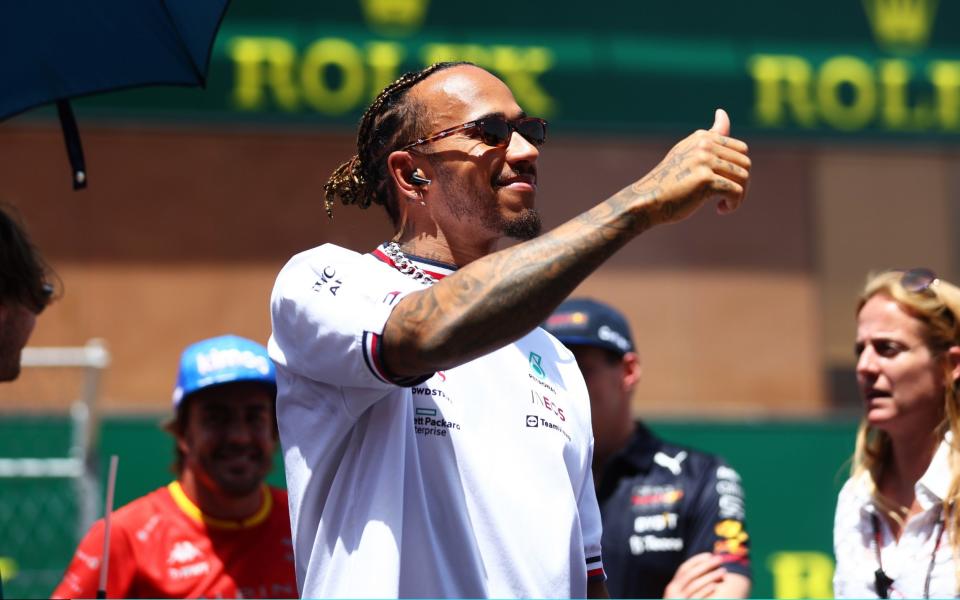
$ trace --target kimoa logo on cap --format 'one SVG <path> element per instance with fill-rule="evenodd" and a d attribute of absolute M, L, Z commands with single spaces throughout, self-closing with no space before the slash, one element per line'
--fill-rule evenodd
<path fill-rule="evenodd" d="M 227 349 L 223 350 L 213 349 L 208 352 L 197 354 L 196 359 L 197 372 L 201 375 L 206 375 L 224 369 L 240 367 L 259 371 L 263 376 L 269 374 L 270 370 L 267 358 L 247 350 Z"/>

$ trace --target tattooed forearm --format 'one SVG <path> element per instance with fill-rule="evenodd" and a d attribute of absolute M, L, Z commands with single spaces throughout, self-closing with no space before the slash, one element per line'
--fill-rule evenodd
<path fill-rule="evenodd" d="M 475 260 L 426 290 L 408 296 L 399 303 L 386 323 L 383 338 L 384 362 L 398 376 L 420 375 L 457 366 L 517 339 L 537 325 L 596 268 L 637 235 L 658 224 L 682 221 L 709 198 L 720 199 L 723 211 L 734 210 L 742 200 L 750 165 L 743 142 L 701 130 L 676 145 L 652 172 L 595 207 L 541 237 Z"/>
<path fill-rule="evenodd" d="M 384 331 L 384 360 L 396 375 L 414 375 L 452 367 L 487 353 L 521 336 L 543 321 L 555 307 L 604 261 L 636 235 L 650 227 L 649 210 L 635 210 L 636 205 L 656 199 L 659 190 L 631 186 L 564 225 L 536 239 L 492 254 L 471 263 L 423 292 L 408 296 L 397 306 Z"/>

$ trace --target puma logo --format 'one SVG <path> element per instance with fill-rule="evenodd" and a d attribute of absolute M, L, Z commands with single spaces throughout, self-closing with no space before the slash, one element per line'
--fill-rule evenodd
<path fill-rule="evenodd" d="M 658 452 L 655 454 L 653 459 L 655 463 L 671 471 L 672 475 L 680 475 L 682 471 L 681 464 L 687 456 L 687 451 L 680 451 L 675 457 L 671 457 L 662 452 Z"/>

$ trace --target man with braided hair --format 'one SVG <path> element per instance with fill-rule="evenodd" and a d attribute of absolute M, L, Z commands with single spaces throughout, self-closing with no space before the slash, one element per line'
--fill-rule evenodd
<path fill-rule="evenodd" d="M 675 146 L 653 171 L 578 217 L 541 236 L 534 204 L 539 149 L 546 139 L 546 122 L 525 115 L 503 81 L 470 63 L 443 63 L 406 75 L 380 93 L 360 123 L 357 155 L 338 169 L 326 186 L 327 212 L 338 197 L 344 204 L 383 204 L 396 227 L 394 241 L 362 255 L 328 243 L 293 257 L 279 274 L 271 300 L 273 331 L 268 350 L 278 366 L 278 420 L 287 476 L 298 585 L 303 597 L 605 597 L 600 550 L 600 519 L 590 470 L 593 446 L 587 390 L 571 353 L 538 326 L 581 281 L 628 241 L 653 226 L 683 220 L 709 200 L 718 200 L 721 214 L 736 210 L 744 196 L 750 166 L 745 143 L 729 137 L 729 119 L 718 110 L 712 130 L 695 132 Z M 527 240 L 508 249 L 493 251 L 504 236 Z"/>

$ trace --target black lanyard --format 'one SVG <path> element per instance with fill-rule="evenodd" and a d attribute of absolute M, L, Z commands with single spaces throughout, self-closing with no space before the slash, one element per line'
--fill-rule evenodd
<path fill-rule="evenodd" d="M 894 581 L 883 570 L 881 554 L 882 538 L 880 520 L 875 512 L 871 516 L 873 526 L 876 554 L 878 567 L 874 574 L 876 591 L 879 598 L 888 599 Z M 945 526 L 941 507 L 938 512 L 935 528 L 936 535 L 934 547 L 931 555 L 925 579 L 923 598 L 929 598 L 930 585 L 936 556 L 940 546 Z"/>

